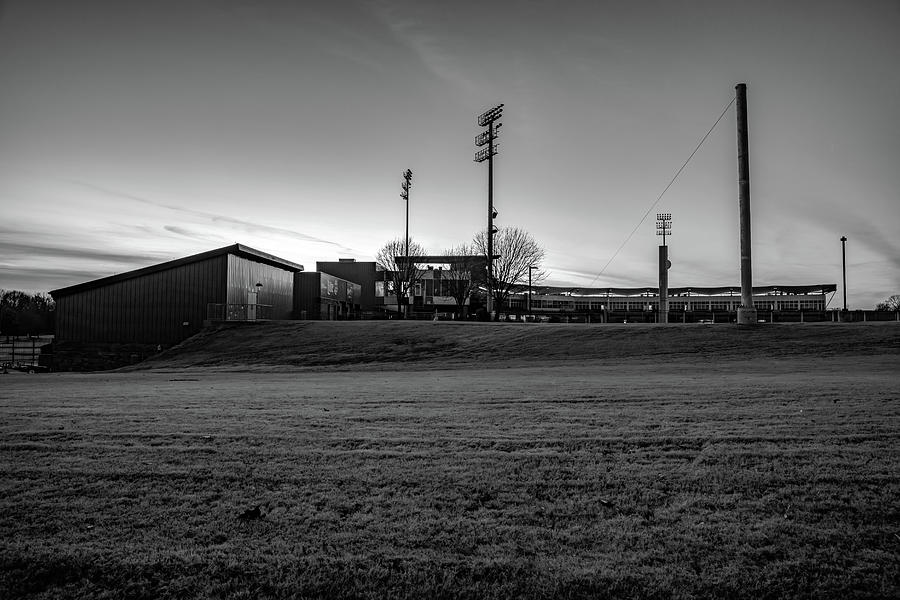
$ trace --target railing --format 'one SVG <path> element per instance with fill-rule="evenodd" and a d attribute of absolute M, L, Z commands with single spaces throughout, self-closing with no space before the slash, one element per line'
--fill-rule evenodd
<path fill-rule="evenodd" d="M 42 353 L 42 346 L 50 343 L 54 340 L 52 336 L 47 335 L 43 336 L 3 336 L 0 340 L 0 365 L 7 365 L 24 364 L 37 365 Z"/>
<path fill-rule="evenodd" d="M 219 304 L 211 303 L 207 305 L 207 320 L 212 321 L 248 321 L 269 320 L 272 318 L 273 306 L 264 304 Z"/>

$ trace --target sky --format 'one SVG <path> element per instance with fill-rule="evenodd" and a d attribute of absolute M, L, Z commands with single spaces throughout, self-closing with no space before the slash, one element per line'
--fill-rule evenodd
<path fill-rule="evenodd" d="M 848 308 L 868 308 L 900 290 L 900 6 L 898 0 L 796 1 L 362 1 L 300 2 L 285 0 L 0 0 L 0 288 L 43 292 L 237 243 L 315 268 L 316 261 L 371 260 L 385 242 L 404 235 L 407 206 L 399 196 L 403 170 L 413 170 L 408 214 L 410 236 L 434 255 L 473 238 L 487 220 L 487 163 L 473 162 L 478 114 L 504 103 L 493 189 L 498 225 L 524 228 L 546 249 L 547 285 L 582 287 L 657 286 L 656 212 L 672 213 L 670 287 L 741 285 L 734 85 L 747 83 L 751 193 L 753 276 L 754 285 L 838 284 L 831 309 L 843 302 L 841 236 L 846 236 Z M 700 147 L 669 188 L 665 189 L 699 143 Z"/>

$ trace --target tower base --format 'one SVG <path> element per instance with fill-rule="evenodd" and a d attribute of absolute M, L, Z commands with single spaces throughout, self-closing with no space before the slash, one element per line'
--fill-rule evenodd
<path fill-rule="evenodd" d="M 738 307 L 737 312 L 737 325 L 757 325 L 757 308 Z"/>

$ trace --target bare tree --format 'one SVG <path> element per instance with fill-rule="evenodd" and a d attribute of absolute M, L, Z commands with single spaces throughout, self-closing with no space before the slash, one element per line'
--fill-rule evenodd
<path fill-rule="evenodd" d="M 385 289 L 385 298 L 391 292 L 396 296 L 398 313 L 402 313 L 401 305 L 409 304 L 410 294 L 414 285 L 421 277 L 414 261 L 397 261 L 397 257 L 402 257 L 406 255 L 406 241 L 402 238 L 396 238 L 386 243 L 376 254 L 376 262 L 386 273 L 389 278 L 390 289 Z M 416 242 L 409 240 L 409 257 L 425 256 L 425 249 Z"/>
<path fill-rule="evenodd" d="M 500 257 L 494 260 L 492 290 L 495 314 L 501 311 L 511 293 L 527 287 L 529 266 L 539 269 L 532 273 L 532 284 L 540 282 L 548 276 L 539 268 L 545 256 L 545 251 L 526 230 L 514 227 L 503 227 L 494 235 L 493 248 L 495 255 Z M 473 246 L 478 254 L 487 255 L 487 233 L 484 229 L 473 239 Z"/>
<path fill-rule="evenodd" d="M 893 312 L 900 311 L 900 294 L 894 294 L 884 301 L 876 305 L 876 310 L 881 311 L 889 311 Z"/>
<path fill-rule="evenodd" d="M 485 260 L 483 254 L 479 255 L 474 246 L 470 244 L 462 244 L 446 249 L 444 253 L 450 260 L 448 267 L 447 276 L 444 280 L 444 286 L 455 300 L 459 314 L 465 318 L 465 304 L 472 294 L 484 280 Z"/>

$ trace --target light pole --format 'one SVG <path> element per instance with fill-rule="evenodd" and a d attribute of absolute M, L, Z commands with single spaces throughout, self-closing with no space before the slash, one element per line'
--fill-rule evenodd
<path fill-rule="evenodd" d="M 532 309 L 532 296 L 533 292 L 532 287 L 532 270 L 538 267 L 528 265 L 528 276 L 529 280 L 528 287 L 529 285 L 528 302 L 527 308 L 529 316 L 531 315 Z"/>
<path fill-rule="evenodd" d="M 411 287 L 412 283 L 410 279 L 409 256 L 409 191 L 411 186 L 412 172 L 409 168 L 402 175 L 404 180 L 401 186 L 401 192 L 400 197 L 406 201 L 405 252 L 404 259 L 405 271 L 404 275 L 407 279 L 407 307 L 404 312 L 409 313 L 409 292 L 411 292 Z M 396 293 L 400 294 L 400 290 L 396 290 Z M 408 316 L 406 313 L 404 316 Z"/>
<path fill-rule="evenodd" d="M 847 311 L 847 294 L 846 271 L 846 245 L 847 237 L 843 235 L 840 239 L 842 244 L 842 263 L 843 297 L 843 311 Z"/>
<path fill-rule="evenodd" d="M 487 129 L 475 137 L 475 147 L 487 146 L 476 152 L 474 160 L 478 162 L 488 161 L 488 200 L 487 223 L 487 283 L 488 287 L 487 302 L 487 310 L 493 319 L 493 301 L 492 297 L 493 287 L 493 260 L 497 257 L 493 256 L 493 237 L 498 231 L 492 222 L 497 215 L 493 205 L 492 181 L 493 177 L 493 157 L 497 152 L 498 146 L 494 144 L 494 140 L 499 134 L 499 129 L 503 123 L 495 123 L 502 115 L 504 104 L 500 104 L 479 115 L 477 121 L 478 127 L 487 127 Z"/>
<path fill-rule="evenodd" d="M 661 235 L 663 242 L 659 247 L 659 292 L 658 323 L 668 323 L 668 303 L 667 299 L 668 287 L 668 276 L 667 272 L 671 265 L 668 259 L 666 240 L 666 235 L 671 235 L 672 225 L 672 215 L 669 213 L 657 213 L 656 231 L 657 235 Z"/>
<path fill-rule="evenodd" d="M 736 86 L 737 135 L 738 157 L 740 245 L 741 305 L 738 309 L 736 317 L 737 325 L 755 325 L 757 321 L 757 312 L 753 302 L 752 275 L 751 240 L 750 184 L 748 116 L 746 89 L 746 84 L 742 83 Z"/>

